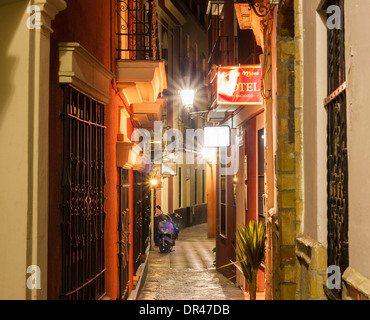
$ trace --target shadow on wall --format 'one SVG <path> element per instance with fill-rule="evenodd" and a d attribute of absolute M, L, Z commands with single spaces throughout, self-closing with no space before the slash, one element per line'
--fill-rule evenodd
<path fill-rule="evenodd" d="M 20 63 L 20 58 L 9 53 L 10 49 L 16 53 L 12 47 L 16 32 L 22 31 L 23 27 L 25 36 L 29 32 L 25 21 L 22 20 L 27 8 L 27 2 L 20 1 L 12 4 L 0 4 L 0 83 L 0 92 L 1 96 L 0 111 L 0 127 L 6 116 L 7 111 L 10 106 L 9 101 L 14 94 L 16 85 L 25 85 L 21 83 L 16 83 L 15 79 L 15 72 L 17 67 Z M 23 71 L 27 73 L 27 70 Z"/>

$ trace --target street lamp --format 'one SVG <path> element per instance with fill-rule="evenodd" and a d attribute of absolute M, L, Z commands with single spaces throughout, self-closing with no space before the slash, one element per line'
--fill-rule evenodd
<path fill-rule="evenodd" d="M 194 102 L 195 90 L 189 89 L 185 89 L 180 91 L 180 95 L 181 97 L 182 103 L 187 111 L 189 112 L 193 107 Z"/>
<path fill-rule="evenodd" d="M 191 112 L 192 108 L 193 110 L 194 100 L 196 90 L 190 89 L 186 89 L 179 91 L 183 106 L 192 119 L 198 116 L 207 120 L 204 115 L 208 114 L 208 110 L 204 111 Z"/>
<path fill-rule="evenodd" d="M 156 178 L 155 180 L 154 178 L 150 180 L 150 185 L 151 183 L 152 188 L 156 186 L 157 186 L 158 182 Z"/>

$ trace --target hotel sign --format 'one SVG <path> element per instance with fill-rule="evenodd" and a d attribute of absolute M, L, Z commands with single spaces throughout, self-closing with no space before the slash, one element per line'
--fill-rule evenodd
<path fill-rule="evenodd" d="M 263 99 L 261 95 L 261 85 L 262 73 L 261 66 L 257 65 L 250 65 L 252 66 L 230 67 L 220 67 L 218 70 L 217 105 L 263 105 Z"/>

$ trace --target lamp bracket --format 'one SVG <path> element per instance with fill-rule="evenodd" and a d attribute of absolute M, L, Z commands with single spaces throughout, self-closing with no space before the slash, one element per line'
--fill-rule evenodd
<path fill-rule="evenodd" d="M 268 14 L 274 10 L 274 4 L 270 4 L 266 5 L 256 3 L 256 1 L 254 0 L 236 0 L 235 3 L 247 3 L 257 16 L 262 18 L 267 16 Z"/>
<path fill-rule="evenodd" d="M 191 119 L 193 119 L 198 116 L 199 117 L 203 119 L 207 120 L 207 115 L 209 111 L 208 110 L 206 111 L 202 111 L 192 112 L 188 112 L 188 113 L 191 117 Z"/>

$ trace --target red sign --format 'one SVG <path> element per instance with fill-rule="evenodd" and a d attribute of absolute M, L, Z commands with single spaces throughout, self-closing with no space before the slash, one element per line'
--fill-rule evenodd
<path fill-rule="evenodd" d="M 261 83 L 262 73 L 261 66 L 257 65 L 251 65 L 253 66 L 233 67 L 220 67 L 218 71 L 217 102 L 218 105 L 259 105 L 263 104 L 263 99 L 261 95 Z"/>

